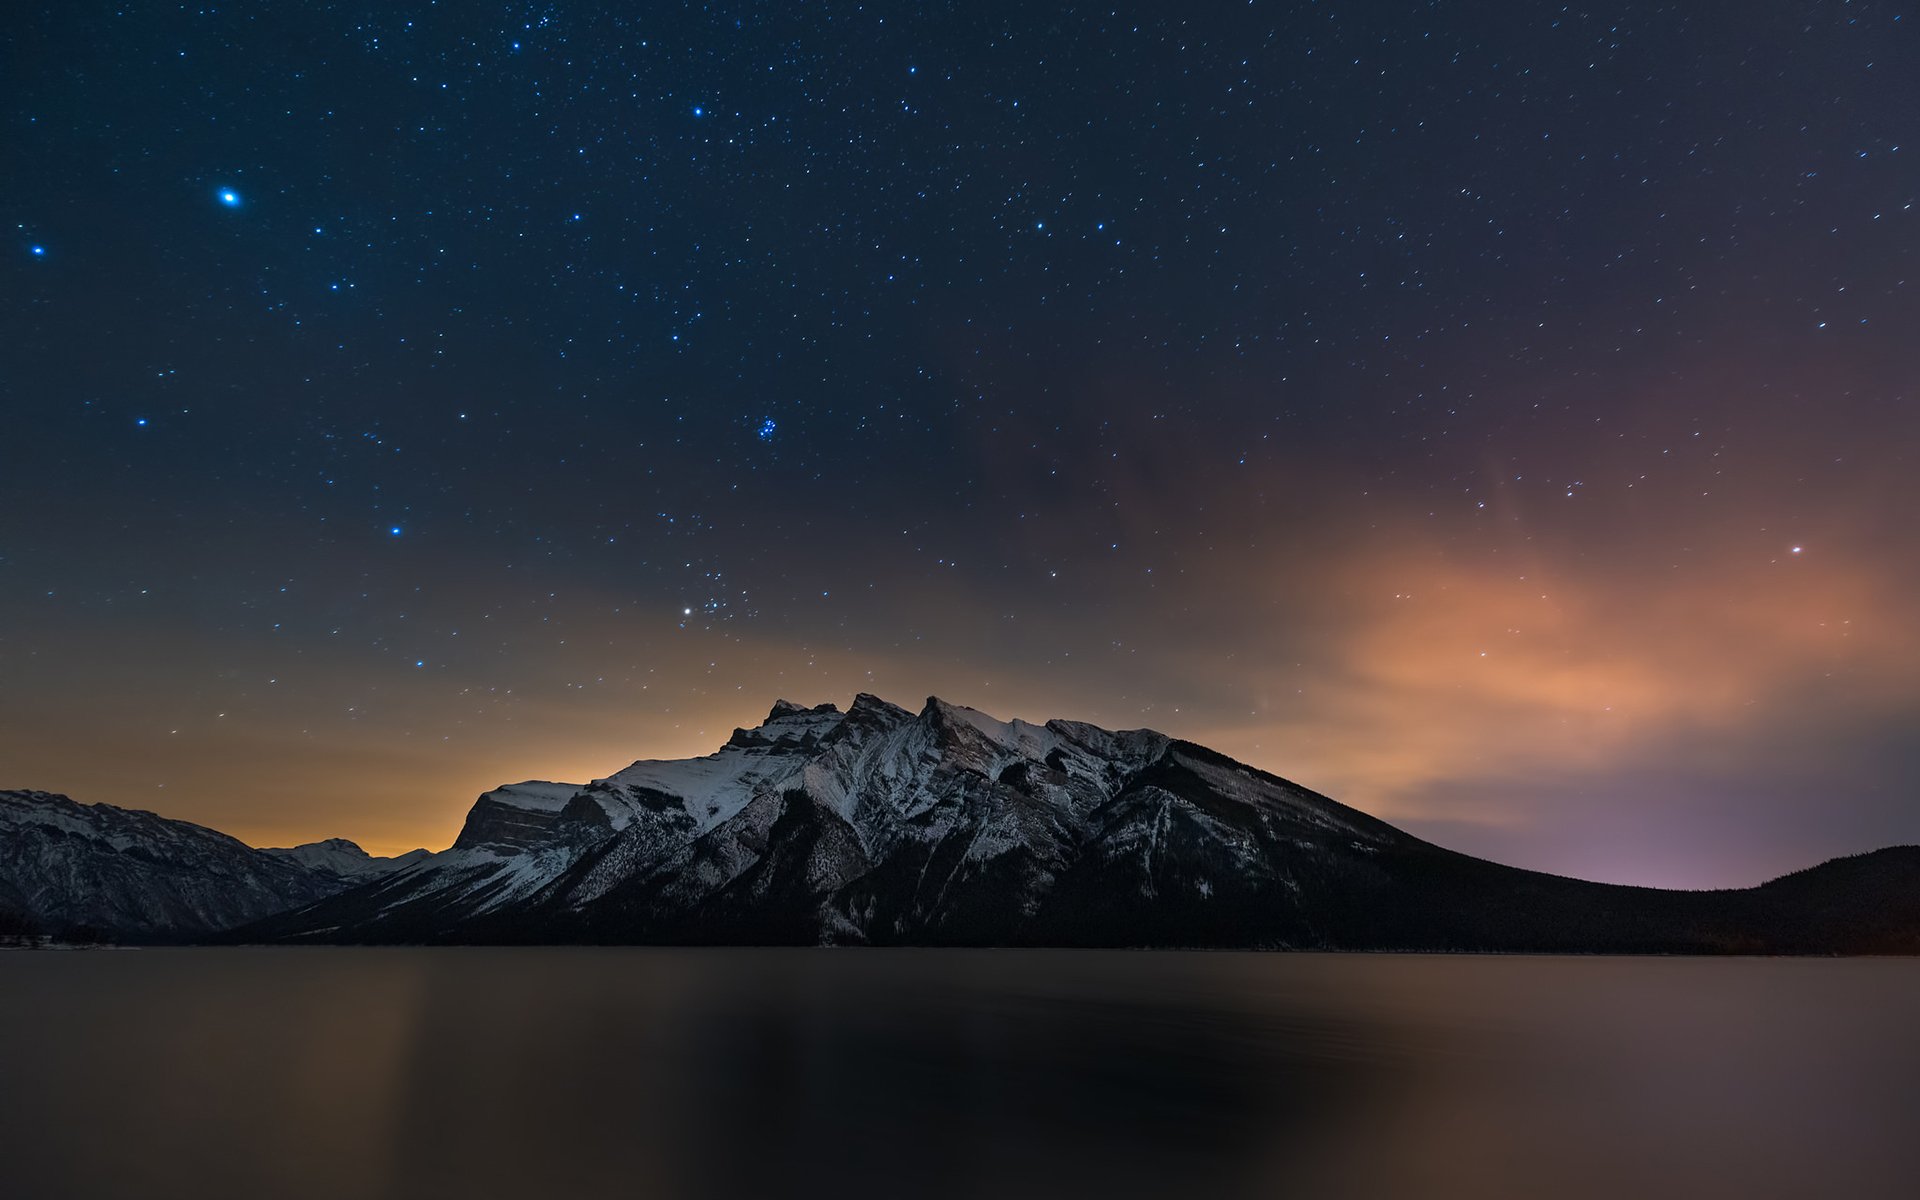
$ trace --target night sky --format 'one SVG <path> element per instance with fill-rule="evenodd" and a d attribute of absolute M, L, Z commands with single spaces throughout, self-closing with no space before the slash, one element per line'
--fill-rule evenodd
<path fill-rule="evenodd" d="M 1145 5 L 1059 13 L 1042 4 L 593 6 L 459 3 L 104 5 L 74 1 L 10 14 L 0 55 L 0 780 L 205 822 L 261 845 L 348 835 L 378 853 L 449 843 L 475 793 L 509 779 L 602 777 L 638 758 L 706 753 L 782 696 L 813 704 L 871 690 L 913 708 L 931 693 L 1005 717 L 1063 716 L 1190 737 L 1471 853 L 1591 878 L 1688 886 L 1744 884 L 1836 854 L 1920 839 L 1920 83 L 1919 10 L 1869 3 Z"/>

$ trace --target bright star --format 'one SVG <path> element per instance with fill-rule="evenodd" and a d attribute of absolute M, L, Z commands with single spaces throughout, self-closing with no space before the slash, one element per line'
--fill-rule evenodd
<path fill-rule="evenodd" d="M 757 436 L 764 441 L 771 441 L 777 427 L 775 421 L 770 417 L 763 420 L 758 429 Z"/>
<path fill-rule="evenodd" d="M 692 110 L 692 115 L 697 118 L 704 116 L 704 108 L 701 106 L 694 106 Z"/>
<path fill-rule="evenodd" d="M 242 200 L 238 192 L 232 189 L 221 189 L 217 195 L 219 202 L 224 206 L 231 208 L 236 208 L 240 206 Z"/>
<path fill-rule="evenodd" d="M 1798 555 L 1803 552 L 1803 546 L 1796 545 L 1791 548 L 1791 553 Z"/>
<path fill-rule="evenodd" d="M 403 530 L 401 526 L 396 525 L 389 528 L 390 536 L 398 537 L 402 534 Z"/>
<path fill-rule="evenodd" d="M 35 257 L 44 257 L 46 251 L 44 246 L 38 245 L 34 245 L 30 247 L 30 254 Z"/>

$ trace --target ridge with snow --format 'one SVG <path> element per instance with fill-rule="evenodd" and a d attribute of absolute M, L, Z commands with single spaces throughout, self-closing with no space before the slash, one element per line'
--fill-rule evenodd
<path fill-rule="evenodd" d="M 640 762 L 588 783 L 525 781 L 483 793 L 450 848 L 377 860 L 344 839 L 262 851 L 199 825 L 38 792 L 0 792 L 0 935 L 96 936 L 120 940 L 327 943 L 535 942 L 1123 946 L 1594 952 L 1920 953 L 1920 847 L 1899 847 L 1830 862 L 1748 890 L 1677 892 L 1590 883 L 1506 867 L 1446 850 L 1296 784 L 1153 730 L 1112 731 L 1074 721 L 1006 721 L 931 697 L 915 712 L 863 693 L 847 708 L 778 701 L 759 725 L 736 730 L 712 755 Z"/>
<path fill-rule="evenodd" d="M 424 849 L 398 859 L 375 859 L 349 840 L 337 839 L 281 850 L 260 850 L 204 826 L 105 804 L 82 804 L 52 792 L 0 790 L 0 935 L 37 935 L 82 940 L 192 940 L 318 900 L 393 868 L 428 856 Z"/>
<path fill-rule="evenodd" d="M 1509 868 L 1445 850 L 1293 783 L 1152 730 L 1111 731 L 1074 721 L 1006 721 L 932 697 L 916 712 L 863 693 L 847 709 L 779 700 L 759 725 L 738 730 L 713 754 L 685 760 L 644 760 L 582 785 L 536 781 L 497 788 L 477 801 L 453 847 L 236 935 L 280 941 L 770 943 L 1556 950 L 1828 951 L 1845 947 L 1920 952 L 1920 849 L 1900 848 L 1813 869 L 1820 882 L 1841 892 L 1810 918 L 1778 883 L 1738 892 L 1686 893 L 1595 884 Z"/>

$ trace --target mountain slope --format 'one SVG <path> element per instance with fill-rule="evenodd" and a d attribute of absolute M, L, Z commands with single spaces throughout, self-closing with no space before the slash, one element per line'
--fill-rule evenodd
<path fill-rule="evenodd" d="M 332 895 L 384 870 L 399 860 L 372 859 L 352 843 L 339 840 L 284 850 L 259 850 L 206 827 L 104 804 L 82 805 L 60 795 L 33 791 L 0 791 L 0 934 L 131 941 L 193 940 Z"/>
<path fill-rule="evenodd" d="M 1920 952 L 1920 847 L 1836 862 L 1744 892 L 1674 892 L 1593 884 L 1509 868 L 1441 849 L 1302 787 L 1152 731 L 1113 732 L 1074 722 L 1005 722 L 932 698 L 916 713 L 864 694 L 846 711 L 778 702 L 761 725 L 737 731 L 713 756 L 646 762 L 584 785 L 525 783 L 491 791 L 475 805 L 455 847 L 236 934 L 256 940 L 387 942 L 540 941 L 715 943 L 1277 947 L 1281 948 L 1689 952 Z"/>

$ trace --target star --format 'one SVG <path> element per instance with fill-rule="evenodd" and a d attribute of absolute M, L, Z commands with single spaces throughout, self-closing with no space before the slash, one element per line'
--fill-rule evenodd
<path fill-rule="evenodd" d="M 46 253 L 45 247 L 37 244 L 29 247 L 30 254 L 35 257 L 44 257 Z"/>
<path fill-rule="evenodd" d="M 230 188 L 221 188 L 216 195 L 220 204 L 229 208 L 238 208 L 243 202 L 238 192 Z"/>

